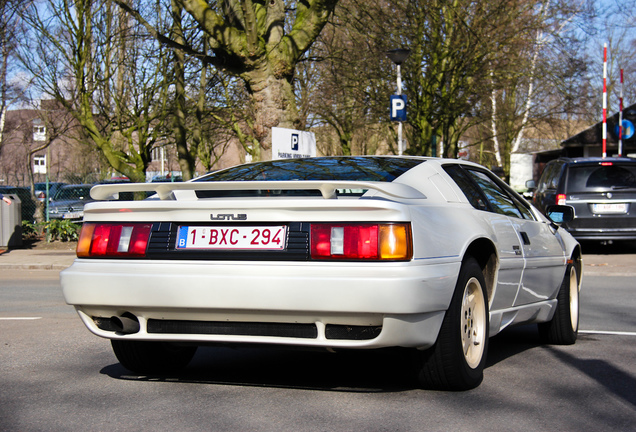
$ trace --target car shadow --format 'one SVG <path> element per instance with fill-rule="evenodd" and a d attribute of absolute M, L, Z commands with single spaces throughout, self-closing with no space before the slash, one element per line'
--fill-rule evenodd
<path fill-rule="evenodd" d="M 116 379 L 139 381 L 152 381 L 282 388 L 350 392 L 398 392 L 417 388 L 412 375 L 403 367 L 405 357 L 411 354 L 406 350 L 378 350 L 350 351 L 334 353 L 323 351 L 305 351 L 264 347 L 234 348 L 202 346 L 198 348 L 197 353 L 187 368 L 180 372 L 171 375 L 153 376 L 139 375 L 129 371 L 119 364 L 113 364 L 102 369 L 101 373 Z"/>
<path fill-rule="evenodd" d="M 489 340 L 489 349 L 486 368 L 491 367 L 509 358 L 520 354 L 529 350 L 544 346 L 540 339 L 536 324 L 517 326 L 505 329 Z"/>
<path fill-rule="evenodd" d="M 100 372 L 114 379 L 134 381 L 150 381 L 283 388 L 346 392 L 382 393 L 397 392 L 420 389 L 416 382 L 412 366 L 413 350 L 401 349 L 367 350 L 355 350 L 332 353 L 324 351 L 310 351 L 264 347 L 245 347 L 237 348 L 204 346 L 199 348 L 189 366 L 181 372 L 167 375 L 140 375 L 129 371 L 118 363 L 104 367 Z M 486 368 L 492 367 L 503 360 L 541 346 L 535 325 L 506 330 L 490 340 Z"/>

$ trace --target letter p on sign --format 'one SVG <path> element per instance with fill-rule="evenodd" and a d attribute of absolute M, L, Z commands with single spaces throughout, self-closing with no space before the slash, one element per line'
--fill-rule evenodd
<path fill-rule="evenodd" d="M 406 95 L 392 95 L 390 99 L 391 103 L 391 117 L 390 117 L 392 121 L 406 121 L 406 109 L 407 99 Z"/>

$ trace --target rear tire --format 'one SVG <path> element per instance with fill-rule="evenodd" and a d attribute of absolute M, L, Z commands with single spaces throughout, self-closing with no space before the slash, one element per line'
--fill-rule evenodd
<path fill-rule="evenodd" d="M 141 374 L 162 374 L 176 372 L 186 367 L 193 357 L 197 349 L 197 346 L 181 346 L 166 342 L 121 340 L 112 339 L 111 344 L 114 352 L 121 365 L 133 372 Z"/>
<path fill-rule="evenodd" d="M 453 297 L 446 313 L 435 345 L 425 352 L 419 353 L 418 362 L 418 381 L 426 388 L 449 390 L 468 390 L 476 387 L 482 382 L 489 337 L 489 321 L 488 300 L 485 292 L 486 284 L 481 268 L 475 259 L 469 258 L 462 265 Z"/>
<path fill-rule="evenodd" d="M 557 295 L 557 304 L 555 313 L 551 321 L 538 324 L 539 333 L 543 342 L 551 344 L 564 345 L 570 345 L 575 343 L 578 335 L 579 317 L 579 293 L 578 278 L 576 267 L 572 264 L 568 264 L 562 284 Z"/>

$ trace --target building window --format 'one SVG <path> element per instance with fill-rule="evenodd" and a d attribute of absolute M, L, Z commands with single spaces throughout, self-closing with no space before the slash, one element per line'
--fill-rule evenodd
<path fill-rule="evenodd" d="M 45 141 L 46 139 L 46 127 L 41 125 L 34 125 L 33 128 L 33 140 L 36 141 Z"/>
<path fill-rule="evenodd" d="M 34 171 L 32 171 L 36 174 L 46 174 L 46 156 L 34 156 Z"/>

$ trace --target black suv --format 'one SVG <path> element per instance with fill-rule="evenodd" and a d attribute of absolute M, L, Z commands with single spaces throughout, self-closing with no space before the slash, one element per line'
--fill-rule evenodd
<path fill-rule="evenodd" d="M 573 206 L 575 210 L 575 219 L 562 226 L 578 240 L 636 240 L 636 159 L 626 158 L 559 158 L 548 163 L 545 168 L 534 193 L 533 203 L 544 213 L 547 206 L 556 204 Z"/>

